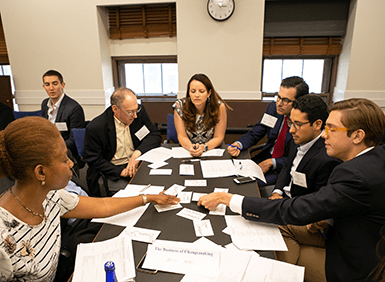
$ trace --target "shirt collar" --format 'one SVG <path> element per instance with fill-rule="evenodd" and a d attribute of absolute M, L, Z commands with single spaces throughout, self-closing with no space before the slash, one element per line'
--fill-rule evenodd
<path fill-rule="evenodd" d="M 52 106 L 52 103 L 50 98 L 48 99 L 47 104 L 48 108 L 52 108 L 57 109 L 59 108 L 62 101 L 65 95 L 64 91 L 63 93 L 58 101 Z"/>
<path fill-rule="evenodd" d="M 357 154 L 355 157 L 359 156 L 368 152 L 374 148 L 374 146 L 370 147 L 369 147 L 366 149 Z"/>

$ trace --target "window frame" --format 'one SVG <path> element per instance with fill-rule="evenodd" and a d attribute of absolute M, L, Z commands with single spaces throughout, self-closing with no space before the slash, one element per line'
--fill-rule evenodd
<path fill-rule="evenodd" d="M 155 64 L 172 63 L 177 63 L 177 55 L 165 55 L 163 56 L 130 56 L 112 57 L 113 75 L 113 82 L 115 89 L 122 87 L 127 87 L 125 80 L 125 64 L 130 63 L 150 64 L 157 63 Z M 138 95 L 138 97 L 145 98 L 162 98 L 166 96 L 162 96 L 156 95 L 157 96 L 143 95 Z M 177 93 L 174 95 L 167 95 L 167 97 L 176 97 Z"/>
<path fill-rule="evenodd" d="M 265 59 L 299 59 L 303 60 L 308 59 L 325 59 L 324 67 L 322 85 L 321 87 L 322 91 L 321 93 L 313 93 L 323 97 L 328 105 L 332 103 L 333 99 L 332 94 L 332 90 L 334 89 L 336 82 L 337 68 L 339 55 L 331 55 L 327 56 L 323 55 L 301 55 L 303 56 L 295 55 L 283 55 L 281 56 L 277 55 L 272 56 L 263 56 L 261 78 L 261 90 L 262 90 L 263 73 L 264 67 Z M 266 98 L 271 99 L 279 92 L 274 92 L 272 93 L 268 92 L 264 92 L 260 91 L 262 92 L 262 99 Z"/>

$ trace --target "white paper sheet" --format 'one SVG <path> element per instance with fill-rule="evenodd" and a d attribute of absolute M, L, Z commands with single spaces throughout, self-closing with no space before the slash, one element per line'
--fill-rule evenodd
<path fill-rule="evenodd" d="M 266 180 L 261 168 L 253 161 L 249 159 L 240 159 L 238 160 L 233 160 L 236 171 L 236 174 L 242 176 L 252 176 L 256 177 L 262 181 L 266 183 Z"/>
<path fill-rule="evenodd" d="M 300 266 L 282 262 L 276 260 L 260 257 L 253 255 L 250 260 L 246 270 L 243 278 L 240 282 L 253 282 L 257 281 L 272 282 L 304 282 L 304 274 L 305 268 Z"/>
<path fill-rule="evenodd" d="M 186 191 L 188 192 L 179 192 L 177 195 L 177 196 L 180 200 L 181 205 L 182 204 L 186 204 L 191 202 L 192 194 L 194 192 L 190 191 Z"/>
<path fill-rule="evenodd" d="M 108 223 L 117 225 L 130 227 L 134 226 L 139 219 L 150 204 L 146 204 L 148 205 L 142 206 L 137 208 L 120 214 L 105 218 L 97 218 L 92 219 L 92 222 Z M 125 189 L 117 192 L 113 197 L 127 197 L 136 196 L 140 194 L 142 190 L 147 186 L 145 185 L 134 185 L 128 184 Z M 164 186 L 151 186 L 145 190 L 146 194 L 157 194 L 164 190 Z"/>
<path fill-rule="evenodd" d="M 233 163 L 231 159 L 226 159 L 224 160 L 201 160 L 200 165 L 201 163 L 202 174 L 204 178 L 209 178 L 224 177 L 231 176 L 236 174 L 236 171 Z"/>
<path fill-rule="evenodd" d="M 209 156 L 219 157 L 223 156 L 225 149 L 213 149 L 211 150 L 206 151 L 208 152 L 203 152 L 201 156 L 202 157 L 211 157 Z"/>
<path fill-rule="evenodd" d="M 152 163 L 163 161 L 165 161 L 173 156 L 172 151 L 173 150 L 166 148 L 162 147 L 158 147 L 149 151 L 137 158 L 137 160 L 141 160 L 146 161 Z"/>
<path fill-rule="evenodd" d="M 150 167 L 152 169 L 157 169 L 164 166 L 168 164 L 169 163 L 162 161 L 158 161 L 160 162 L 156 162 L 148 165 L 148 167 Z"/>
<path fill-rule="evenodd" d="M 225 217 L 228 228 L 229 226 L 232 242 L 239 248 L 245 250 L 268 250 L 287 251 L 287 247 L 277 226 L 278 225 L 257 222 L 244 219 L 241 215 L 229 215 Z"/>
<path fill-rule="evenodd" d="M 195 220 L 193 221 L 194 227 L 195 232 L 197 237 L 206 236 L 213 236 L 214 234 L 211 223 L 209 219 L 205 220 Z"/>
<path fill-rule="evenodd" d="M 105 282 L 105 275 L 104 264 L 108 261 L 113 261 L 115 265 L 115 269 L 116 275 L 119 281 L 126 281 L 135 276 L 135 269 L 131 239 L 127 236 L 119 236 L 112 239 L 101 242 L 88 243 L 86 244 L 82 243 L 78 245 L 77 250 L 74 275 L 72 281 L 75 282 Z"/>
<path fill-rule="evenodd" d="M 147 255 L 143 264 L 143 268 L 156 269 L 168 272 L 187 274 L 194 274 L 198 273 L 202 276 L 209 277 L 216 277 L 218 274 L 220 251 L 216 248 L 212 249 L 205 247 L 206 248 L 201 248 L 193 243 L 189 243 L 170 241 L 156 240 L 154 244 L 148 245 Z"/>
<path fill-rule="evenodd" d="M 192 158 L 192 157 L 189 151 L 186 149 L 182 147 L 172 147 L 172 157 L 175 158 Z"/>

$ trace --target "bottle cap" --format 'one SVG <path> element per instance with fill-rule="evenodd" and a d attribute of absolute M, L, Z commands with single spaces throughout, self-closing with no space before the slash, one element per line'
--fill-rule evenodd
<path fill-rule="evenodd" d="M 105 264 L 105 271 L 114 271 L 115 269 L 115 267 L 114 262 L 110 261 L 107 261 Z"/>

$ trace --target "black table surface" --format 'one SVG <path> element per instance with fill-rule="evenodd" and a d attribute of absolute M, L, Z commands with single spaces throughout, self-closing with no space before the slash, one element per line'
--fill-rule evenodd
<path fill-rule="evenodd" d="M 189 242 L 193 242 L 201 237 L 196 237 L 192 221 L 176 215 L 181 209 L 174 210 L 158 213 L 152 204 L 151 204 L 144 213 L 135 226 L 150 229 L 162 231 L 157 238 L 163 240 Z M 161 169 L 172 169 L 172 175 L 149 175 L 150 169 L 147 162 L 142 162 L 138 171 L 129 184 L 164 186 L 166 189 L 175 184 L 184 185 L 184 179 L 203 179 L 199 161 L 193 162 L 195 175 L 191 176 L 183 176 L 179 175 L 179 167 L 183 159 L 177 159 L 171 158 L 165 161 L 169 163 Z M 261 197 L 256 182 L 248 183 L 239 185 L 235 184 L 233 180 L 235 176 L 230 177 L 212 178 L 206 178 L 207 182 L 207 187 L 187 187 L 182 191 L 190 191 L 202 193 L 210 193 L 216 188 L 225 188 L 229 189 L 229 193 L 236 193 L 246 196 Z M 231 237 L 221 231 L 227 227 L 223 216 L 215 215 L 208 215 L 209 211 L 198 205 L 195 201 L 188 204 L 182 204 L 183 208 L 187 208 L 207 214 L 204 219 L 209 219 L 211 223 L 215 236 L 207 236 L 206 238 L 221 246 L 231 243 Z M 184 275 L 164 272 L 159 271 L 155 274 L 144 273 L 136 270 L 136 282 L 165 281 L 166 282 L 180 281 Z M 120 234 L 124 229 L 124 227 L 108 224 L 104 224 L 94 241 L 103 241 L 114 237 Z M 134 255 L 135 265 L 136 267 L 147 251 L 147 243 L 132 241 Z M 226 150 L 223 157 L 209 157 L 200 159 L 227 159 L 232 158 Z M 274 258 L 274 252 L 257 252 L 266 257 Z M 236 159 L 249 159 L 248 152 L 244 152 Z M 227 216 L 233 214 L 228 207 L 226 211 Z"/>

